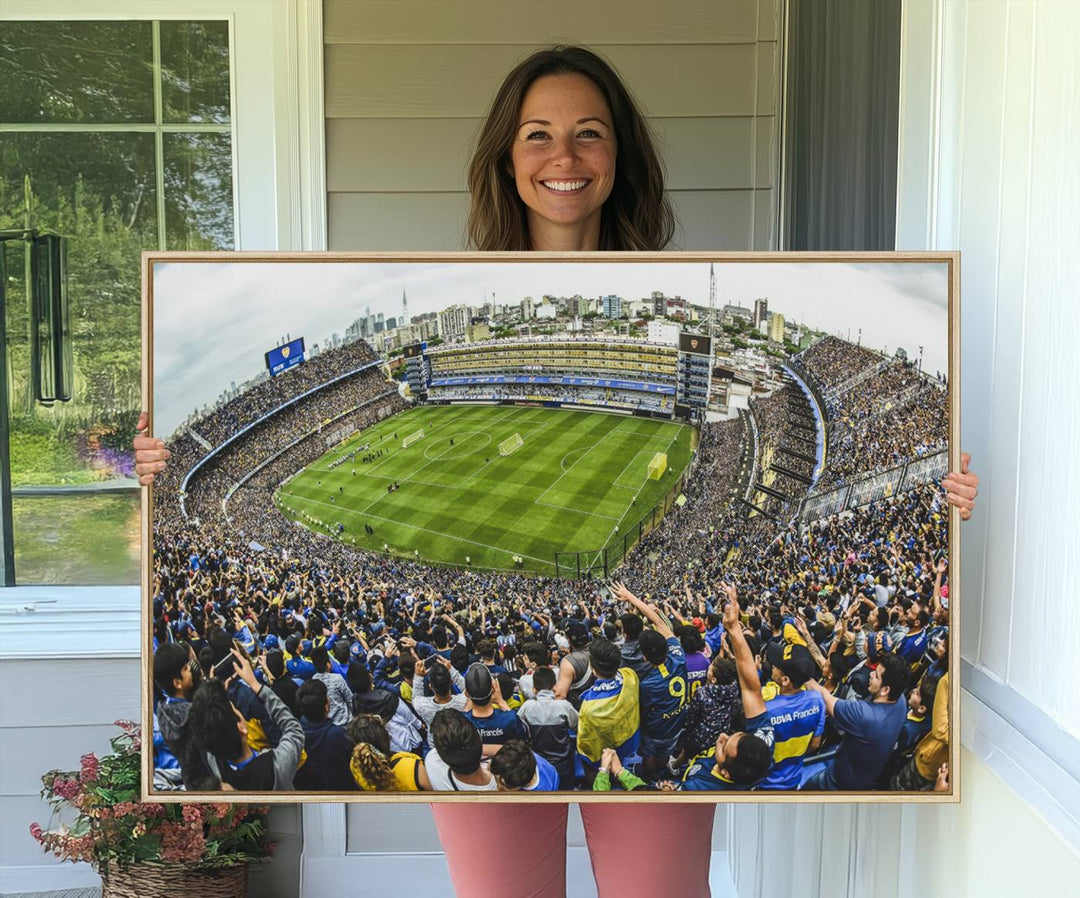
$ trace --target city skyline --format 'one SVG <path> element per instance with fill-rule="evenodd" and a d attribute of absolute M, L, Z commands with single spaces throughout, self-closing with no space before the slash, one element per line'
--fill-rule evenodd
<path fill-rule="evenodd" d="M 492 300 L 499 306 L 515 305 L 528 295 L 538 303 L 544 295 L 598 297 L 615 294 L 627 302 L 648 298 L 654 290 L 708 309 L 709 262 L 439 262 L 270 262 L 156 263 L 154 279 L 155 432 L 168 435 L 195 410 L 214 404 L 231 383 L 246 383 L 265 369 L 264 355 L 286 335 L 305 338 L 309 353 L 314 345 L 325 346 L 335 332 L 342 338 L 350 325 L 370 308 L 372 315 L 400 318 L 402 291 L 407 292 L 410 318 L 460 304 L 479 307 Z M 775 261 L 767 262 L 716 262 L 717 306 L 740 305 L 752 310 L 756 299 L 767 296 L 769 311 L 784 314 L 785 320 L 854 339 L 861 327 L 863 345 L 876 349 L 903 347 L 911 358 L 918 358 L 920 345 L 924 346 L 924 371 L 947 371 L 947 266 L 943 263 L 820 263 Z M 895 314 L 881 315 L 880 305 L 898 309 Z M 870 295 L 878 299 L 869 309 L 865 301 Z"/>

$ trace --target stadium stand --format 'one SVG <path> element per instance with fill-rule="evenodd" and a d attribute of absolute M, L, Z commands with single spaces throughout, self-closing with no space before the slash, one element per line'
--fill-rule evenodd
<path fill-rule="evenodd" d="M 824 398 L 823 420 L 795 380 L 752 402 L 749 415 L 701 425 L 696 460 L 684 498 L 630 550 L 617 574 L 649 603 L 591 582 L 433 566 L 353 548 L 327 533 L 294 524 L 273 506 L 274 489 L 327 452 L 327 435 L 355 433 L 408 407 L 365 345 L 342 346 L 249 391 L 221 408 L 193 418 L 168 442 L 173 457 L 155 487 L 152 611 L 157 710 L 168 708 L 155 748 L 155 784 L 191 788 L 220 782 L 206 773 L 216 736 L 199 728 L 215 691 L 191 678 L 177 691 L 168 667 L 195 658 L 205 677 L 239 640 L 273 692 L 317 677 L 345 699 L 343 740 L 351 753 L 334 772 L 359 789 L 449 788 L 453 781 L 440 752 L 461 711 L 440 710 L 427 730 L 417 711 L 435 696 L 469 696 L 474 708 L 463 717 L 498 745 L 500 727 L 514 745 L 512 782 L 576 788 L 719 789 L 847 787 L 831 756 L 859 758 L 869 774 L 857 789 L 932 789 L 932 771 L 947 687 L 936 688 L 948 667 L 948 514 L 934 461 L 947 436 L 944 387 L 905 364 L 829 337 L 788 363 Z M 812 741 L 776 722 L 745 719 L 734 661 L 745 646 L 761 670 L 756 685 L 768 711 L 789 700 L 796 672 L 769 662 L 770 646 L 806 648 L 814 677 L 844 703 L 867 695 L 870 662 L 904 672 L 891 676 L 905 716 L 902 733 L 883 719 L 870 725 L 870 741 L 881 744 L 871 760 L 820 710 L 810 710 Z M 620 727 L 641 737 L 604 743 L 603 729 L 589 723 L 590 744 L 642 746 L 601 769 L 572 742 L 577 722 L 598 699 L 584 673 L 591 660 L 602 675 L 614 652 L 618 688 L 640 683 L 640 700 L 620 710 Z M 746 725 L 765 747 L 764 766 L 750 774 L 703 776 L 720 768 L 712 745 Z M 722 618 L 726 583 L 737 583 L 742 619 L 725 627 Z M 479 356 L 446 353 L 445 375 L 475 370 Z M 261 704 L 234 682 L 233 701 L 257 718 Z M 320 720 L 303 719 L 306 745 L 313 752 Z M 580 689 L 534 688 L 564 675 Z M 881 467 L 903 472 L 880 490 Z M 679 699 L 660 716 L 654 695 Z M 298 714 L 283 705 L 273 711 L 287 725 Z M 499 726 L 484 724 L 486 709 L 493 700 Z M 195 721 L 188 729 L 171 724 L 189 712 Z M 213 769 L 230 782 L 232 767 L 215 763 Z M 497 699 L 488 699 L 493 674 L 501 683 Z M 553 710 L 565 693 L 574 712 Z M 283 737 L 270 725 L 264 748 Z M 820 466 L 815 452 L 819 435 L 826 447 Z M 793 754 L 794 739 L 816 746 Z M 628 361 L 619 349 L 604 364 Z M 561 772 L 552 781 L 540 759 Z M 813 504 L 838 492 L 842 501 Z"/>

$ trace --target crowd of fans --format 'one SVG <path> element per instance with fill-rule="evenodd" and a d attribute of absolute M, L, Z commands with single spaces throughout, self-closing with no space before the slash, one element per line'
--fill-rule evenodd
<path fill-rule="evenodd" d="M 949 744 L 947 515 L 942 492 L 932 483 L 808 525 L 799 524 L 790 505 L 772 499 L 762 515 L 738 501 L 740 471 L 754 444 L 746 419 L 702 424 L 692 477 L 679 504 L 631 550 L 618 571 L 624 585 L 434 567 L 355 549 L 333 535 L 299 527 L 275 510 L 271 495 L 281 482 L 327 452 L 322 422 L 353 432 L 401 409 L 399 396 L 374 369 L 307 397 L 302 410 L 270 414 L 291 397 L 283 390 L 266 421 L 204 463 L 189 484 L 188 518 L 178 511 L 179 482 L 207 450 L 188 435 L 173 440 L 171 465 L 157 487 L 153 589 L 156 781 L 159 788 L 329 791 L 444 790 L 537 790 L 928 789 L 936 787 Z M 801 475 L 813 466 L 780 453 L 785 447 L 811 456 L 794 422 L 807 419 L 807 399 L 795 385 L 754 403 L 759 461 L 772 459 Z M 811 360 L 820 378 L 851 377 L 850 359 L 841 350 Z M 778 473 L 773 488 L 805 494 L 806 484 Z M 195 422 L 199 435 L 231 433 Z"/>
<path fill-rule="evenodd" d="M 248 475 L 287 452 L 292 460 L 295 456 L 290 450 L 301 440 L 313 436 L 312 446 L 317 448 L 322 432 L 331 420 L 335 428 L 354 421 L 360 428 L 376 422 L 381 409 L 399 410 L 406 406 L 397 391 L 376 367 L 330 386 L 295 406 L 291 406 L 257 424 L 205 461 L 188 483 L 185 507 L 187 513 L 205 519 L 220 511 L 222 498 Z M 322 449 L 315 458 L 327 451 L 326 439 L 321 439 Z"/>
<path fill-rule="evenodd" d="M 673 396 L 656 393 L 610 388 L 593 388 L 556 384 L 522 383 L 518 384 L 456 385 L 432 387 L 429 396 L 430 400 L 463 401 L 475 400 L 490 401 L 511 400 L 547 401 L 580 405 L 602 405 L 633 410 L 644 410 L 670 413 L 673 407 Z"/>
<path fill-rule="evenodd" d="M 814 344 L 795 357 L 795 363 L 816 382 L 831 388 L 838 388 L 857 376 L 881 364 L 884 360 L 879 354 L 866 348 L 832 336 L 828 336 Z"/>
<path fill-rule="evenodd" d="M 786 497 L 784 500 L 760 491 L 754 495 L 754 504 L 768 515 L 780 516 L 791 511 L 807 494 L 815 463 L 806 459 L 815 457 L 814 431 L 797 426 L 794 422 L 812 422 L 809 403 L 801 388 L 793 383 L 787 383 L 769 397 L 752 399 L 751 406 L 757 425 L 760 458 L 762 462 L 759 477 L 761 483 Z M 781 450 L 794 448 L 800 454 L 795 456 L 787 455 Z M 792 476 L 785 471 L 789 471 L 798 476 Z"/>
<path fill-rule="evenodd" d="M 902 465 L 909 460 L 933 454 L 946 448 L 948 436 L 947 389 L 940 380 L 923 375 L 916 363 L 900 358 L 888 358 L 835 337 L 826 337 L 802 353 L 792 362 L 824 396 L 824 412 L 829 436 L 827 466 L 812 490 L 819 493 L 850 483 L 856 479 Z"/>
<path fill-rule="evenodd" d="M 277 408 L 287 399 L 294 398 L 313 388 L 321 386 L 335 378 L 376 360 L 376 355 L 368 344 L 361 339 L 339 347 L 325 351 L 288 370 L 286 377 L 272 377 L 252 387 L 225 404 L 189 424 L 203 439 L 216 446 L 250 424 Z"/>

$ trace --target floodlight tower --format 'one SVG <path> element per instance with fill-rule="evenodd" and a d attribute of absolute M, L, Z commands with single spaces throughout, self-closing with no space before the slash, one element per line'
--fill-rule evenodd
<path fill-rule="evenodd" d="M 714 263 L 710 263 L 710 283 L 709 306 L 710 310 L 709 321 L 709 336 L 712 337 L 714 333 L 716 298 L 716 285 L 714 267 Z"/>

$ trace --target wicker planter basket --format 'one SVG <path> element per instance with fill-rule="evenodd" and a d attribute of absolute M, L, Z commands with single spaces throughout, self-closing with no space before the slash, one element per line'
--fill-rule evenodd
<path fill-rule="evenodd" d="M 200 898 L 246 898 L 248 869 L 246 865 L 204 871 L 181 864 L 139 863 L 125 869 L 113 868 L 106 874 L 102 872 L 102 898 Z"/>

